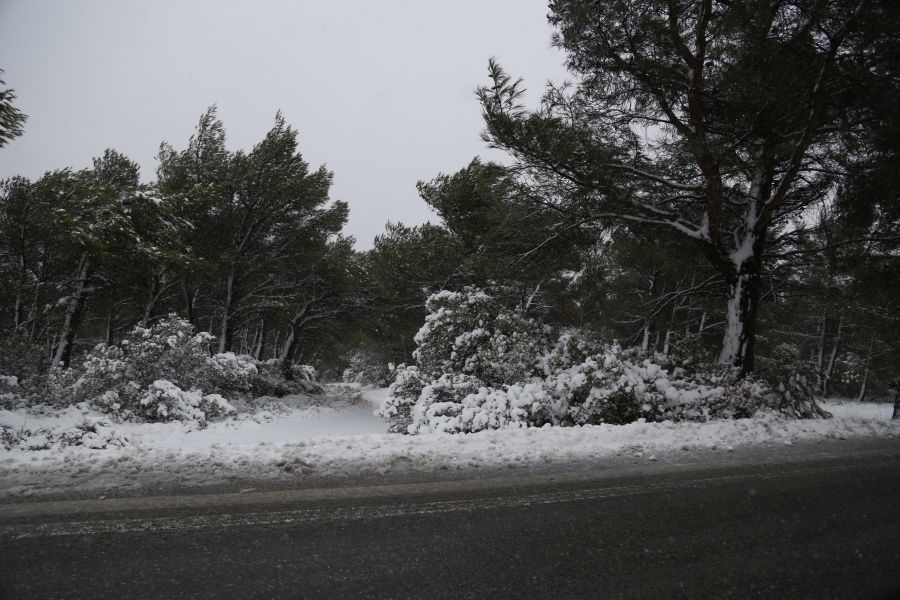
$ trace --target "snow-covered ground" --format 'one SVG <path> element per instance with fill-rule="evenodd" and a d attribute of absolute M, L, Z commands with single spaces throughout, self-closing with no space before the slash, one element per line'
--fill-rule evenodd
<path fill-rule="evenodd" d="M 635 423 L 623 426 L 546 427 L 541 429 L 509 429 L 464 435 L 430 434 L 411 436 L 385 433 L 385 423 L 371 413 L 387 393 L 384 389 L 365 391 L 361 400 L 328 406 L 301 396 L 280 400 L 280 410 L 261 410 L 199 429 L 195 424 L 173 423 L 145 424 L 114 424 L 95 413 L 74 408 L 39 416 L 21 411 L 0 411 L 0 424 L 8 427 L 7 431 L 40 431 L 7 450 L 0 450 L 0 497 L 16 497 L 76 491 L 101 494 L 140 488 L 151 489 L 166 485 L 215 485 L 237 480 L 293 479 L 316 475 L 353 477 L 414 469 L 428 471 L 474 467 L 524 467 L 609 458 L 622 454 L 654 461 L 660 453 L 725 449 L 748 445 L 787 445 L 806 440 L 900 435 L 900 422 L 891 422 L 891 405 L 827 402 L 824 407 L 835 415 L 834 419 L 795 421 L 769 414 L 750 419 L 704 423 Z M 62 440 L 73 435 L 81 436 L 84 445 L 68 445 Z"/>

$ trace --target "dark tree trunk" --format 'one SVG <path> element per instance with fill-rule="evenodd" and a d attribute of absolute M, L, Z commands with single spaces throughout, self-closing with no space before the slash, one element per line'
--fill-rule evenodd
<path fill-rule="evenodd" d="M 88 284 L 91 268 L 90 258 L 86 252 L 82 254 L 79 266 L 79 273 L 76 288 L 67 305 L 63 326 L 60 335 L 58 344 L 51 363 L 52 366 L 68 366 L 71 356 L 72 348 L 88 294 Z"/>

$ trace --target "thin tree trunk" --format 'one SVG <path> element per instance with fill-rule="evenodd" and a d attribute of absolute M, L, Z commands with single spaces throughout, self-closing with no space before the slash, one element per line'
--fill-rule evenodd
<path fill-rule="evenodd" d="M 260 360 L 263 355 L 266 334 L 265 323 L 265 319 L 261 319 L 253 352 L 253 356 L 256 360 Z"/>
<path fill-rule="evenodd" d="M 892 416 L 892 420 L 900 420 L 900 378 L 894 384 L 894 403 Z"/>
<path fill-rule="evenodd" d="M 868 380 L 870 372 L 871 361 L 874 347 L 875 336 L 873 335 L 870 339 L 865 362 L 865 367 L 862 381 L 859 392 L 856 399 L 857 402 L 861 402 L 866 398 Z"/>
<path fill-rule="evenodd" d="M 284 343 L 281 355 L 281 366 L 282 376 L 287 380 L 292 381 L 294 378 L 292 368 L 293 358 L 299 345 L 301 333 L 299 323 L 292 321 L 290 331 L 287 338 Z"/>
<path fill-rule="evenodd" d="M 51 362 L 51 366 L 68 366 L 71 357 L 72 345 L 76 335 L 85 300 L 88 294 L 87 287 L 91 267 L 89 255 L 85 251 L 81 257 L 79 267 L 79 274 L 76 288 L 67 305 L 63 326 L 60 333 L 59 342 Z"/>
<path fill-rule="evenodd" d="M 187 320 L 196 328 L 197 324 L 195 310 L 195 306 L 197 294 L 196 288 L 195 290 L 190 289 L 186 282 L 182 282 L 182 292 L 185 308 Z"/>
<path fill-rule="evenodd" d="M 824 379 L 824 350 L 827 330 L 828 318 L 827 307 L 820 320 L 819 336 L 817 341 L 816 356 L 816 367 L 817 387 L 822 394 Z"/>
<path fill-rule="evenodd" d="M 842 335 L 844 323 L 843 318 L 839 318 L 837 329 L 835 336 L 827 364 L 822 375 L 821 395 L 826 398 L 829 392 L 828 388 L 833 372 L 842 339 Z"/>
<path fill-rule="evenodd" d="M 223 307 L 220 331 L 218 352 L 222 353 L 230 351 L 233 344 L 233 333 L 231 327 L 232 311 L 234 298 L 235 276 L 233 267 L 228 276 L 226 282 L 225 299 Z"/>
<path fill-rule="evenodd" d="M 153 317 L 155 309 L 160 299 L 168 287 L 166 274 L 164 270 L 162 275 L 152 274 L 150 280 L 150 291 L 144 306 L 142 317 L 140 325 L 146 328 Z M 189 322 L 192 322 L 189 317 Z"/>

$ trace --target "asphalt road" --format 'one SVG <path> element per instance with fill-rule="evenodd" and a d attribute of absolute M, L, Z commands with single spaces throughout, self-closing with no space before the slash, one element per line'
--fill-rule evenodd
<path fill-rule="evenodd" d="M 584 469 L 476 478 L 240 493 L 0 504 L 0 598 L 557 598 L 900 598 L 900 442 L 887 440 L 864 447 L 781 455 L 765 460 L 663 464 L 613 469 Z"/>

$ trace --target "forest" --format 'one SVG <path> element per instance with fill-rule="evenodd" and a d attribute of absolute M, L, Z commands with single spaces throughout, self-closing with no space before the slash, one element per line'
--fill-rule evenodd
<path fill-rule="evenodd" d="M 160 143 L 155 174 L 141 173 L 135 161 L 110 148 L 83 170 L 61 167 L 34 180 L 18 176 L 0 182 L 0 394 L 4 403 L 83 400 L 117 411 L 145 405 L 147 385 L 165 397 L 159 379 L 218 393 L 195 401 L 210 414 L 228 409 L 229 393 L 275 394 L 316 387 L 315 379 L 394 387 L 382 413 L 394 431 L 472 431 L 520 422 L 532 425 L 743 416 L 764 405 L 797 416 L 821 416 L 813 398 L 893 399 L 900 369 L 900 5 L 884 1 L 622 2 L 555 0 L 549 4 L 555 44 L 565 52 L 571 82 L 548 85 L 537 107 L 523 104 L 524 83 L 493 59 L 477 96 L 484 119 L 482 138 L 508 158 L 497 163 L 476 158 L 413 183 L 436 216 L 432 224 L 389 223 L 367 251 L 343 233 L 349 204 L 330 197 L 331 171 L 304 161 L 296 130 L 280 113 L 254 148 L 230 150 L 215 105 L 206 110 L 182 141 Z M 26 118 L 9 89 L 0 93 L 0 145 L 28 131 Z M 150 355 L 167 367 L 143 375 L 135 396 L 105 372 L 151 364 Z M 184 373 L 201 362 L 210 372 L 195 381 Z"/>

